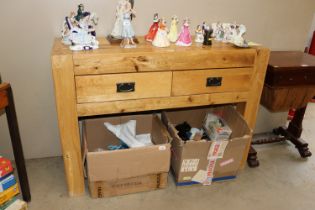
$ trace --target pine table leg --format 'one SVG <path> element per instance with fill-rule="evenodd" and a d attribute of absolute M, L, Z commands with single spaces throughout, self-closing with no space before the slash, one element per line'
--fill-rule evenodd
<path fill-rule="evenodd" d="M 84 185 L 83 166 L 81 153 L 81 149 L 79 131 L 77 110 L 76 103 L 75 86 L 72 56 L 70 55 L 54 55 L 52 58 L 52 66 L 55 89 L 55 94 L 58 118 L 59 129 L 65 169 L 68 191 L 70 196 L 79 196 L 83 194 L 85 189 Z"/>

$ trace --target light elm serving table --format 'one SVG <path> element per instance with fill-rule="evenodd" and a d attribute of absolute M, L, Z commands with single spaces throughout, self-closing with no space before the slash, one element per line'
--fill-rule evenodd
<path fill-rule="evenodd" d="M 52 51 L 52 69 L 54 81 L 57 111 L 66 176 L 70 196 L 76 196 L 84 193 L 84 180 L 78 121 L 79 117 L 92 116 L 117 113 L 137 112 L 142 111 L 201 106 L 216 104 L 236 104 L 238 109 L 244 116 L 251 128 L 255 125 L 257 112 L 259 104 L 269 57 L 269 50 L 263 47 L 244 49 L 234 47 L 228 44 L 214 42 L 213 46 L 202 46 L 194 45 L 190 47 L 180 47 L 173 45 L 168 48 L 155 48 L 140 36 L 138 46 L 134 49 L 122 49 L 118 46 L 112 46 L 104 39 L 100 39 L 100 49 L 92 51 L 80 52 L 73 52 L 61 43 L 60 39 L 56 39 Z M 243 161 L 244 166 L 250 146 L 249 142 Z"/>

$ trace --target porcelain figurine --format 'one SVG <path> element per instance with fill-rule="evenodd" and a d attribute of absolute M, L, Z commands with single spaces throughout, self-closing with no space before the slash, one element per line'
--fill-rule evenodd
<path fill-rule="evenodd" d="M 203 45 L 212 45 L 212 35 L 213 31 L 210 27 L 206 25 L 204 28 L 204 38 Z"/>
<path fill-rule="evenodd" d="M 128 3 L 129 4 L 131 3 L 127 0 L 120 0 L 117 5 L 116 8 L 116 17 L 113 29 L 111 33 L 111 36 L 116 39 L 122 39 L 122 36 L 123 20 L 124 9 Z"/>
<path fill-rule="evenodd" d="M 145 37 L 146 40 L 151 42 L 153 41 L 155 37 L 157 32 L 158 32 L 159 24 L 159 22 L 158 13 L 156 13 L 154 14 L 153 23 L 150 28 L 148 33 Z"/>
<path fill-rule="evenodd" d="M 223 23 L 219 22 L 215 23 L 213 23 L 212 26 L 213 32 L 213 36 L 215 39 L 215 40 L 219 41 L 223 41 L 225 34 L 224 36 L 225 31 L 224 33 L 224 28 Z"/>
<path fill-rule="evenodd" d="M 159 22 L 159 27 L 155 37 L 152 43 L 154 46 L 159 47 L 166 47 L 170 46 L 170 42 L 167 36 L 167 33 L 166 22 L 164 18 L 161 18 Z"/>
<path fill-rule="evenodd" d="M 236 28 L 236 32 L 235 35 L 230 42 L 239 47 L 248 47 L 248 43 L 247 42 L 244 38 L 245 37 L 243 37 L 246 32 L 246 29 L 245 25 L 240 25 Z"/>
<path fill-rule="evenodd" d="M 81 18 L 82 20 L 84 11 L 84 6 L 85 5 L 81 4 L 77 6 L 79 7 L 78 8 L 77 13 L 75 17 L 76 21 L 80 21 Z"/>
<path fill-rule="evenodd" d="M 192 40 L 189 28 L 189 20 L 187 17 L 184 21 L 179 37 L 176 43 L 176 45 L 181 46 L 191 46 L 192 42 Z"/>
<path fill-rule="evenodd" d="M 195 31 L 195 42 L 198 43 L 203 43 L 204 41 L 204 32 L 201 25 L 198 25 Z"/>
<path fill-rule="evenodd" d="M 75 18 L 75 12 L 71 12 L 69 16 L 66 16 L 62 26 L 62 30 L 61 32 L 62 38 L 62 42 L 67 45 L 71 45 L 70 34 L 71 36 L 72 30 L 76 27 L 78 27 L 78 23 Z"/>
<path fill-rule="evenodd" d="M 98 23 L 98 19 L 96 15 L 92 13 L 84 11 L 84 7 L 81 3 L 78 7 L 78 13 L 71 12 L 69 16 L 65 17 L 63 25 L 62 34 L 62 40 L 64 44 L 71 45 L 70 49 L 75 51 L 82 50 L 86 50 L 97 49 L 99 44 L 96 38 L 96 30 L 95 28 Z"/>
<path fill-rule="evenodd" d="M 172 17 L 170 29 L 169 31 L 168 38 L 170 42 L 174 42 L 175 43 L 177 41 L 178 37 L 178 19 L 176 15 L 175 15 Z"/>
<path fill-rule="evenodd" d="M 122 37 L 123 39 L 120 45 L 124 48 L 135 48 L 136 46 L 135 42 L 134 42 L 133 38 L 135 35 L 135 33 L 132 26 L 131 21 L 132 16 L 136 15 L 135 14 L 135 12 L 132 8 L 132 6 L 130 2 L 129 2 L 123 6 L 123 12 L 122 31 Z"/>
<path fill-rule="evenodd" d="M 202 23 L 202 30 L 204 33 L 205 29 L 205 28 L 207 25 L 205 21 Z"/>

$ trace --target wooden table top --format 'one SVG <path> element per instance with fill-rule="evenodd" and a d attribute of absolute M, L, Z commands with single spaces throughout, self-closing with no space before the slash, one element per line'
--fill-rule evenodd
<path fill-rule="evenodd" d="M 187 47 L 183 47 L 177 46 L 173 43 L 168 47 L 164 48 L 153 47 L 152 43 L 146 41 L 143 36 L 136 37 L 139 42 L 136 48 L 126 49 L 120 47 L 119 44 L 112 44 L 104 37 L 98 37 L 97 39 L 99 42 L 99 49 L 88 51 L 71 51 L 68 46 L 63 44 L 60 38 L 55 38 L 52 50 L 52 55 L 73 54 L 77 55 L 98 54 L 128 53 L 130 52 L 134 53 L 141 52 L 176 52 L 196 50 L 205 51 L 203 50 L 210 51 L 227 51 L 241 52 L 239 51 L 248 52 L 255 52 L 257 48 L 264 48 L 263 46 L 259 46 L 247 48 L 242 48 L 236 47 L 229 43 L 225 43 L 216 41 L 215 40 L 211 46 L 204 46 L 201 44 L 193 42 L 191 46 Z"/>
<path fill-rule="evenodd" d="M 271 86 L 284 86 L 291 85 L 289 86 L 304 85 L 315 85 L 315 56 L 305 53 L 297 51 L 272 51 L 270 54 L 270 58 L 266 76 L 265 83 Z"/>
<path fill-rule="evenodd" d="M 270 54 L 269 66 L 271 66 L 274 68 L 284 69 L 287 68 L 294 68 L 299 69 L 305 67 L 314 67 L 315 69 L 315 56 L 305 53 L 298 51 L 272 51 Z"/>

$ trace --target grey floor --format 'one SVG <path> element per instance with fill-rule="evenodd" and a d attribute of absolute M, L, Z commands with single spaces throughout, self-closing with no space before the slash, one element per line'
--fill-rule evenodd
<path fill-rule="evenodd" d="M 222 183 L 216 183 L 208 187 L 199 186 L 181 187 L 176 187 L 173 180 L 170 176 L 168 189 L 110 198 L 98 199 L 91 199 L 87 191 L 84 196 L 77 198 L 70 198 L 67 194 L 64 176 L 63 163 L 61 158 L 52 158 L 31 160 L 27 161 L 27 167 L 29 174 L 32 196 L 32 201 L 29 205 L 29 210 L 96 210 L 100 209 L 145 210 L 187 210 L 215 209 L 252 210 L 315 210 L 315 155 L 309 159 L 307 160 L 301 159 L 298 153 L 290 143 L 277 143 L 279 144 L 255 146 L 259 153 L 259 157 L 261 165 L 259 168 L 251 169 L 247 167 L 241 172 L 236 180 Z M 304 130 L 302 137 L 310 143 L 310 147 L 314 154 L 315 154 L 315 103 L 309 105 L 304 122 Z"/>

